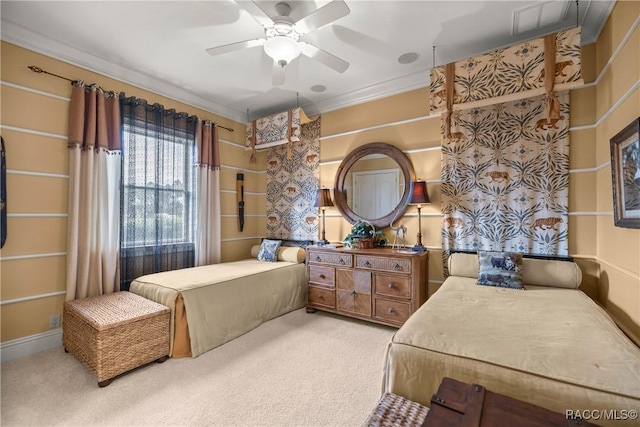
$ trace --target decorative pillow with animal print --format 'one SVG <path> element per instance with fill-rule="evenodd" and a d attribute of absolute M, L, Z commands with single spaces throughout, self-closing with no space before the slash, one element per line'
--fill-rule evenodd
<path fill-rule="evenodd" d="M 479 251 L 479 262 L 478 285 L 482 285 L 518 289 L 523 289 L 522 278 L 522 253 L 484 251 Z"/>
<path fill-rule="evenodd" d="M 274 240 L 264 239 L 261 244 L 260 249 L 258 253 L 257 260 L 260 261 L 273 262 L 277 262 L 278 251 L 282 243 L 282 240 Z"/>

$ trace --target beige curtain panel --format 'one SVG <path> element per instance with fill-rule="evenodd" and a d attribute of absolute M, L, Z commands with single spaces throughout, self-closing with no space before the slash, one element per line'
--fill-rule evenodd
<path fill-rule="evenodd" d="M 221 262 L 221 230 L 220 179 L 219 141 L 216 125 L 208 121 L 199 120 L 196 126 L 196 142 L 198 161 L 198 198 L 196 220 L 195 245 L 195 265 L 199 266 L 217 263 Z"/>
<path fill-rule="evenodd" d="M 81 80 L 73 83 L 69 117 L 69 187 L 66 300 L 70 300 L 111 293 L 118 290 L 120 281 L 119 266 L 119 217 L 120 195 L 119 181 L 121 164 L 121 133 L 119 101 L 114 93 L 107 93 L 95 85 L 85 85 Z"/>

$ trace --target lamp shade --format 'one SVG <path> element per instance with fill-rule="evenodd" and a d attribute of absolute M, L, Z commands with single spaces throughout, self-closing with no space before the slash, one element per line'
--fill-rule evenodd
<path fill-rule="evenodd" d="M 410 204 L 426 204 L 430 202 L 425 181 L 414 181 L 413 184 L 413 189 L 411 197 Z"/>
<path fill-rule="evenodd" d="M 316 201 L 314 206 L 317 207 L 330 207 L 334 206 L 331 198 L 330 189 L 326 188 L 321 188 L 323 189 L 318 189 Z"/>

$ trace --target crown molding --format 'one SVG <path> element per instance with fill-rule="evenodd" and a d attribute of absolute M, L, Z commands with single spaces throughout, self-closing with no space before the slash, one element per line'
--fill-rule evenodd
<path fill-rule="evenodd" d="M 1 36 L 2 40 L 39 53 L 114 79 L 184 103 L 241 123 L 246 121 L 246 113 L 235 110 L 217 103 L 206 100 L 194 93 L 186 91 L 182 88 L 163 81 L 152 76 L 129 69 L 118 64 L 106 61 L 96 56 L 81 51 L 53 40 L 42 34 L 28 29 L 9 20 L 1 19 Z"/>

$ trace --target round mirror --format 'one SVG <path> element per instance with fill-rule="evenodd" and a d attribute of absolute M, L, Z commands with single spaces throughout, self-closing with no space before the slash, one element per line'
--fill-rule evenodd
<path fill-rule="evenodd" d="M 389 144 L 381 143 L 371 143 L 359 147 L 347 155 L 341 163 L 337 171 L 334 189 L 335 205 L 341 213 L 349 222 L 353 223 L 363 219 L 378 227 L 386 227 L 402 211 L 406 208 L 409 200 L 414 172 L 410 161 L 401 150 Z"/>

